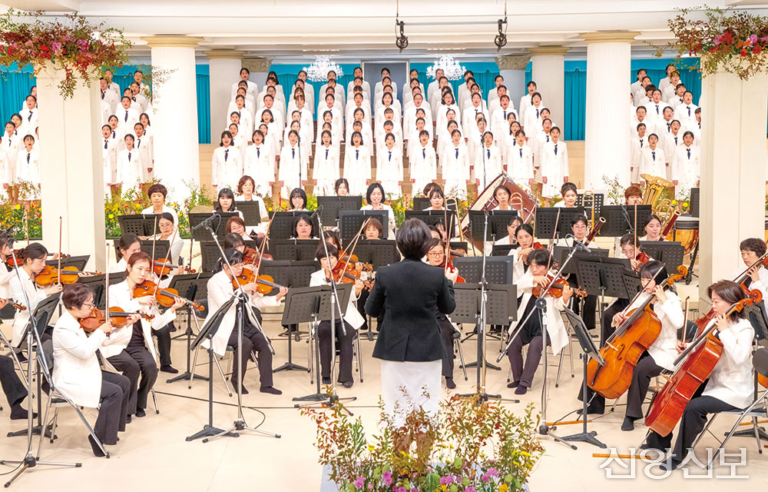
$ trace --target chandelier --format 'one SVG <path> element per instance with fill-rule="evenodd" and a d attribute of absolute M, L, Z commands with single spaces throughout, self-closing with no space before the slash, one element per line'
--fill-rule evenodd
<path fill-rule="evenodd" d="M 441 55 L 439 59 L 434 64 L 434 65 L 427 68 L 427 76 L 435 79 L 437 70 L 442 69 L 444 72 L 444 76 L 449 80 L 457 80 L 462 78 L 466 68 L 458 63 L 452 55 Z"/>
<path fill-rule="evenodd" d="M 337 78 L 343 76 L 343 70 L 338 64 L 332 63 L 329 56 L 316 56 L 313 64 L 308 67 L 304 67 L 304 69 L 307 73 L 308 79 L 314 82 L 322 82 L 327 81 L 327 75 L 331 70 L 335 71 Z"/>

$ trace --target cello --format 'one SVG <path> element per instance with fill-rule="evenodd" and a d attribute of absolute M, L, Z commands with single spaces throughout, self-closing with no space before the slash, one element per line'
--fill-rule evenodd
<path fill-rule="evenodd" d="M 705 316 L 696 321 L 700 333 L 696 338 L 675 361 L 677 369 L 654 399 L 645 420 L 645 425 L 661 436 L 667 436 L 672 432 L 679 421 L 688 403 L 699 388 L 710 376 L 721 356 L 724 349 L 722 342 L 712 334 L 718 324 L 710 322 L 716 317 L 713 309 Z M 725 314 L 726 317 L 733 313 L 742 311 L 745 307 L 759 303 L 762 297 L 759 291 L 750 292 L 751 297 L 743 299 L 731 306 Z"/>
<path fill-rule="evenodd" d="M 600 354 L 606 362 L 602 367 L 593 359 L 588 363 L 587 378 L 587 385 L 596 392 L 605 398 L 612 399 L 618 398 L 627 391 L 631 383 L 632 375 L 641 356 L 657 339 L 661 331 L 661 323 L 650 305 L 655 296 L 651 295 L 638 307 L 629 312 L 626 319 L 600 350 Z M 669 276 L 661 285 L 665 288 L 687 276 L 687 267 L 681 266 L 677 270 L 678 274 Z M 634 303 L 645 291 L 641 290 L 630 304 L 630 308 Z"/>

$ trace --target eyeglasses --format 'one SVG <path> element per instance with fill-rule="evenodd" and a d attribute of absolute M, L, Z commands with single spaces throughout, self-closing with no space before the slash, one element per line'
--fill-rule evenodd
<path fill-rule="evenodd" d="M 439 258 L 444 256 L 444 252 L 430 252 L 429 254 L 428 252 L 428 257 L 435 258 Z"/>

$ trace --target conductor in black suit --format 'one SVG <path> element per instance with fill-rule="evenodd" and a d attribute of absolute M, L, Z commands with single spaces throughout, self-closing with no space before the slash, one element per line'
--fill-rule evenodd
<path fill-rule="evenodd" d="M 382 395 L 386 412 L 393 417 L 397 427 L 402 425 L 410 407 L 421 408 L 433 416 L 437 416 L 441 391 L 441 373 L 444 348 L 441 338 L 441 333 L 436 317 L 438 313 L 451 314 L 455 308 L 453 284 L 458 272 L 448 273 L 442 268 L 431 266 L 421 260 L 428 252 L 431 235 L 425 223 L 417 219 L 410 219 L 403 223 L 397 234 L 397 245 L 403 257 L 401 262 L 380 268 L 377 272 L 374 286 L 365 305 L 365 310 L 370 317 L 384 316 L 373 354 L 375 358 L 381 359 Z"/>

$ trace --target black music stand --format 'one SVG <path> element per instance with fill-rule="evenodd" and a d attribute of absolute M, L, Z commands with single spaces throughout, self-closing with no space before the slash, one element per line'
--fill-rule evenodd
<path fill-rule="evenodd" d="M 579 217 L 585 217 L 584 208 L 580 207 L 573 208 L 557 207 L 537 207 L 535 214 L 535 222 L 534 233 L 536 238 L 542 238 L 551 240 L 555 234 L 555 224 L 557 224 L 557 233 L 556 238 L 563 238 L 572 233 L 572 222 Z"/>
<path fill-rule="evenodd" d="M 357 242 L 354 253 L 362 263 L 370 263 L 374 271 L 378 270 L 381 266 L 385 266 L 400 261 L 400 255 L 395 240 L 364 240 L 362 239 Z"/>
<path fill-rule="evenodd" d="M 454 210 L 424 210 L 420 211 L 412 210 L 405 210 L 405 219 L 407 220 L 413 218 L 418 219 L 430 226 L 436 226 L 441 223 L 447 230 L 450 224 L 451 231 L 448 231 L 449 237 L 453 237 L 457 222 L 457 212 Z"/>
<path fill-rule="evenodd" d="M 690 205 L 689 212 L 692 217 L 699 218 L 700 216 L 700 188 L 696 187 L 691 188 L 690 201 Z"/>
<path fill-rule="evenodd" d="M 219 239 L 223 239 L 226 234 L 226 224 L 230 217 L 240 217 L 239 212 L 220 212 L 214 211 L 210 213 L 189 213 L 189 224 L 191 232 L 191 239 L 198 241 L 210 241 L 210 234 L 205 227 L 197 228 L 196 226 L 209 219 L 215 214 L 216 218 L 211 225 Z"/>
<path fill-rule="evenodd" d="M 215 270 L 216 266 L 220 259 L 221 254 L 218 247 L 214 241 L 199 241 L 200 250 L 202 259 L 201 264 L 201 272 L 212 272 Z"/>
<path fill-rule="evenodd" d="M 151 240 L 140 240 L 141 251 L 152 257 L 154 251 L 153 261 L 164 260 L 167 256 L 170 261 L 170 256 L 168 253 L 170 249 L 170 240 L 157 240 L 155 241 Z"/>
<path fill-rule="evenodd" d="M 157 233 L 159 230 L 159 226 L 156 227 L 156 221 L 159 221 L 161 216 L 156 214 L 132 214 L 130 215 L 118 215 L 118 222 L 122 234 L 130 233 L 139 236 L 150 236 Z"/>
<path fill-rule="evenodd" d="M 294 222 L 298 216 L 304 215 L 311 218 L 313 212 L 305 211 L 282 211 L 280 212 L 270 212 L 269 215 L 272 221 L 270 228 L 270 239 L 274 241 L 275 240 L 288 239 L 292 237 L 294 233 Z M 313 229 L 313 231 L 317 231 L 319 227 L 319 224 L 316 217 L 311 220 Z"/>
<path fill-rule="evenodd" d="M 600 216 L 600 211 L 604 203 L 604 199 L 605 195 L 602 193 L 593 194 L 595 218 Z M 592 206 L 584 206 L 583 203 L 584 193 L 578 193 L 576 202 L 574 206 L 583 208 L 591 213 Z"/>
<path fill-rule="evenodd" d="M 61 258 L 61 268 L 70 267 L 74 267 L 83 272 L 90 258 L 90 255 L 79 255 L 77 256 L 72 256 L 65 258 Z M 58 268 L 59 260 L 55 259 L 56 260 L 47 260 L 45 265 L 50 265 Z"/>
<path fill-rule="evenodd" d="M 490 395 L 485 392 L 485 368 L 489 367 L 501 370 L 485 360 L 485 351 L 484 334 L 488 325 L 497 325 L 506 326 L 517 317 L 517 307 L 516 286 L 510 282 L 501 284 L 493 283 L 487 283 L 484 291 L 488 300 L 484 303 L 482 297 L 483 291 L 481 283 L 454 283 L 454 294 L 456 307 L 450 318 L 453 323 L 474 323 L 478 332 L 477 355 L 477 363 L 465 364 L 465 368 L 473 365 L 477 365 L 477 388 L 475 393 L 462 395 L 462 397 L 468 397 L 477 398 L 476 403 L 481 405 L 491 399 L 510 402 L 519 403 L 517 399 L 502 399 L 500 395 Z M 478 361 L 486 361 L 480 365 Z"/>
<path fill-rule="evenodd" d="M 194 274 L 186 274 L 173 276 L 168 288 L 176 290 L 181 296 L 194 301 L 198 300 L 207 299 L 207 283 L 214 274 L 209 272 L 202 272 Z M 185 372 L 166 381 L 168 383 L 175 382 L 181 380 L 189 380 L 191 385 L 192 379 L 196 377 L 203 380 L 207 380 L 208 378 L 200 376 L 194 374 L 190 362 L 192 349 L 191 342 L 194 334 L 191 327 L 193 318 L 197 325 L 197 315 L 191 311 L 194 309 L 190 306 L 185 306 L 188 318 L 188 325 L 185 333 L 180 336 L 185 336 L 187 340 L 187 364 Z M 198 325 L 198 332 L 201 330 Z"/>
<path fill-rule="evenodd" d="M 363 196 L 318 196 L 317 199 L 318 208 L 322 207 L 320 211 L 320 218 L 324 224 L 338 224 L 339 218 L 339 213 L 341 210 L 350 211 L 357 211 L 362 208 Z"/>
<path fill-rule="evenodd" d="M 642 289 L 642 283 L 639 274 L 633 271 L 629 271 L 622 274 L 622 280 L 626 291 L 625 298 L 630 300 L 634 298 Z"/>
<path fill-rule="evenodd" d="M 373 217 L 380 221 L 382 225 L 382 235 L 381 239 L 388 239 L 389 219 L 389 210 L 357 210 L 353 211 L 347 210 L 339 210 L 339 235 L 342 241 L 346 243 L 354 238 L 358 233 L 363 223 L 369 218 Z"/>
<path fill-rule="evenodd" d="M 600 228 L 600 235 L 603 237 L 620 237 L 631 232 L 636 229 L 642 231 L 642 225 L 648 216 L 652 214 L 652 205 L 637 205 L 637 224 L 641 227 L 635 228 L 635 206 L 615 205 L 603 205 L 600 211 L 600 217 L 605 218 L 607 222 Z"/>
<path fill-rule="evenodd" d="M 209 356 L 209 374 L 208 379 L 209 385 L 209 392 L 208 405 L 209 415 L 208 424 L 205 424 L 202 430 L 190 436 L 186 437 L 185 441 L 189 442 L 199 438 L 207 438 L 220 435 L 225 435 L 231 437 L 239 437 L 239 433 L 233 432 L 224 433 L 225 431 L 213 426 L 213 365 L 214 361 L 213 348 L 213 339 L 225 317 L 227 313 L 234 303 L 239 302 L 239 291 L 235 291 L 231 297 L 213 314 L 209 314 L 192 345 L 191 349 L 196 350 L 207 339 L 210 346 L 207 349 Z"/>
<path fill-rule="evenodd" d="M 513 249 L 517 249 L 520 245 L 494 245 L 491 252 L 491 256 L 507 256 Z"/>
<path fill-rule="evenodd" d="M 665 264 L 668 272 L 672 273 L 676 271 L 679 266 L 683 265 L 684 259 L 684 248 L 680 242 L 662 241 L 641 241 L 639 244 L 640 248 L 652 258 Z"/>
<path fill-rule="evenodd" d="M 105 309 L 106 305 L 105 286 L 105 274 L 98 275 L 84 276 L 79 278 L 77 283 L 85 285 L 93 292 L 94 297 L 93 302 L 97 307 L 99 309 Z M 126 272 L 109 273 L 109 286 L 117 284 L 123 281 L 127 275 Z M 65 290 L 68 286 L 64 286 Z"/>
<path fill-rule="evenodd" d="M 329 321 L 336 319 L 333 311 L 336 307 L 332 301 L 333 289 L 330 285 L 292 289 L 286 297 L 286 303 L 281 324 L 287 325 L 305 323 L 312 323 L 315 334 L 315 347 L 316 359 L 315 363 L 316 373 L 316 394 L 293 398 L 293 401 L 324 402 L 330 398 L 328 394 L 321 391 L 321 376 L 319 342 L 317 328 L 320 321 Z M 337 291 L 340 297 L 339 302 L 342 306 L 348 306 L 353 284 L 337 284 Z M 335 327 L 332 327 L 331 336 L 335 338 Z M 301 404 L 295 404 L 296 408 L 300 408 Z M 336 357 L 334 352 L 331 357 Z"/>
<path fill-rule="evenodd" d="M 517 211 L 513 210 L 493 210 L 489 211 L 475 210 L 469 210 L 469 225 L 471 238 L 476 241 L 494 241 L 508 236 L 508 231 L 507 226 L 512 219 L 518 215 Z M 483 232 L 485 228 L 485 214 L 488 213 L 488 237 L 483 237 Z"/>
<path fill-rule="evenodd" d="M 587 254 L 586 256 L 580 256 L 584 253 L 577 253 L 574 257 L 577 270 L 577 277 L 581 288 L 591 295 L 600 296 L 600 320 L 603 316 L 605 296 L 620 298 L 628 298 L 624 282 L 623 277 L 631 267 L 630 261 L 626 259 L 610 258 Z"/>
<path fill-rule="evenodd" d="M 583 370 L 585 375 L 587 374 L 589 357 L 593 359 L 601 366 L 606 363 L 600 354 L 598 348 L 594 343 L 582 319 L 571 310 L 567 308 L 562 311 L 570 323 L 575 333 L 582 351 Z M 583 418 L 583 429 L 581 433 L 566 436 L 559 438 L 565 441 L 576 441 L 589 443 L 601 448 L 606 448 L 606 445 L 594 437 L 598 433 L 595 431 L 588 432 L 587 421 L 588 391 L 586 377 L 584 377 L 582 384 L 582 394 L 583 406 L 581 418 Z"/>
<path fill-rule="evenodd" d="M 314 260 L 318 245 L 318 240 L 314 239 L 307 240 L 289 239 L 284 239 L 280 240 L 273 240 L 271 246 L 272 255 L 275 260 L 308 261 Z"/>
<path fill-rule="evenodd" d="M 565 267 L 562 272 L 564 274 L 574 274 L 578 275 L 577 265 L 576 261 L 582 258 L 594 256 L 608 258 L 610 251 L 606 249 L 590 248 L 590 253 L 579 251 L 575 252 L 572 259 Z M 553 253 L 553 262 L 559 265 L 563 265 L 570 253 L 572 248 L 565 246 L 555 246 Z"/>
<path fill-rule="evenodd" d="M 261 213 L 259 201 L 255 200 L 249 201 L 235 201 L 236 209 L 242 212 L 244 222 L 246 226 L 258 226 L 261 222 L 262 215 Z"/>

